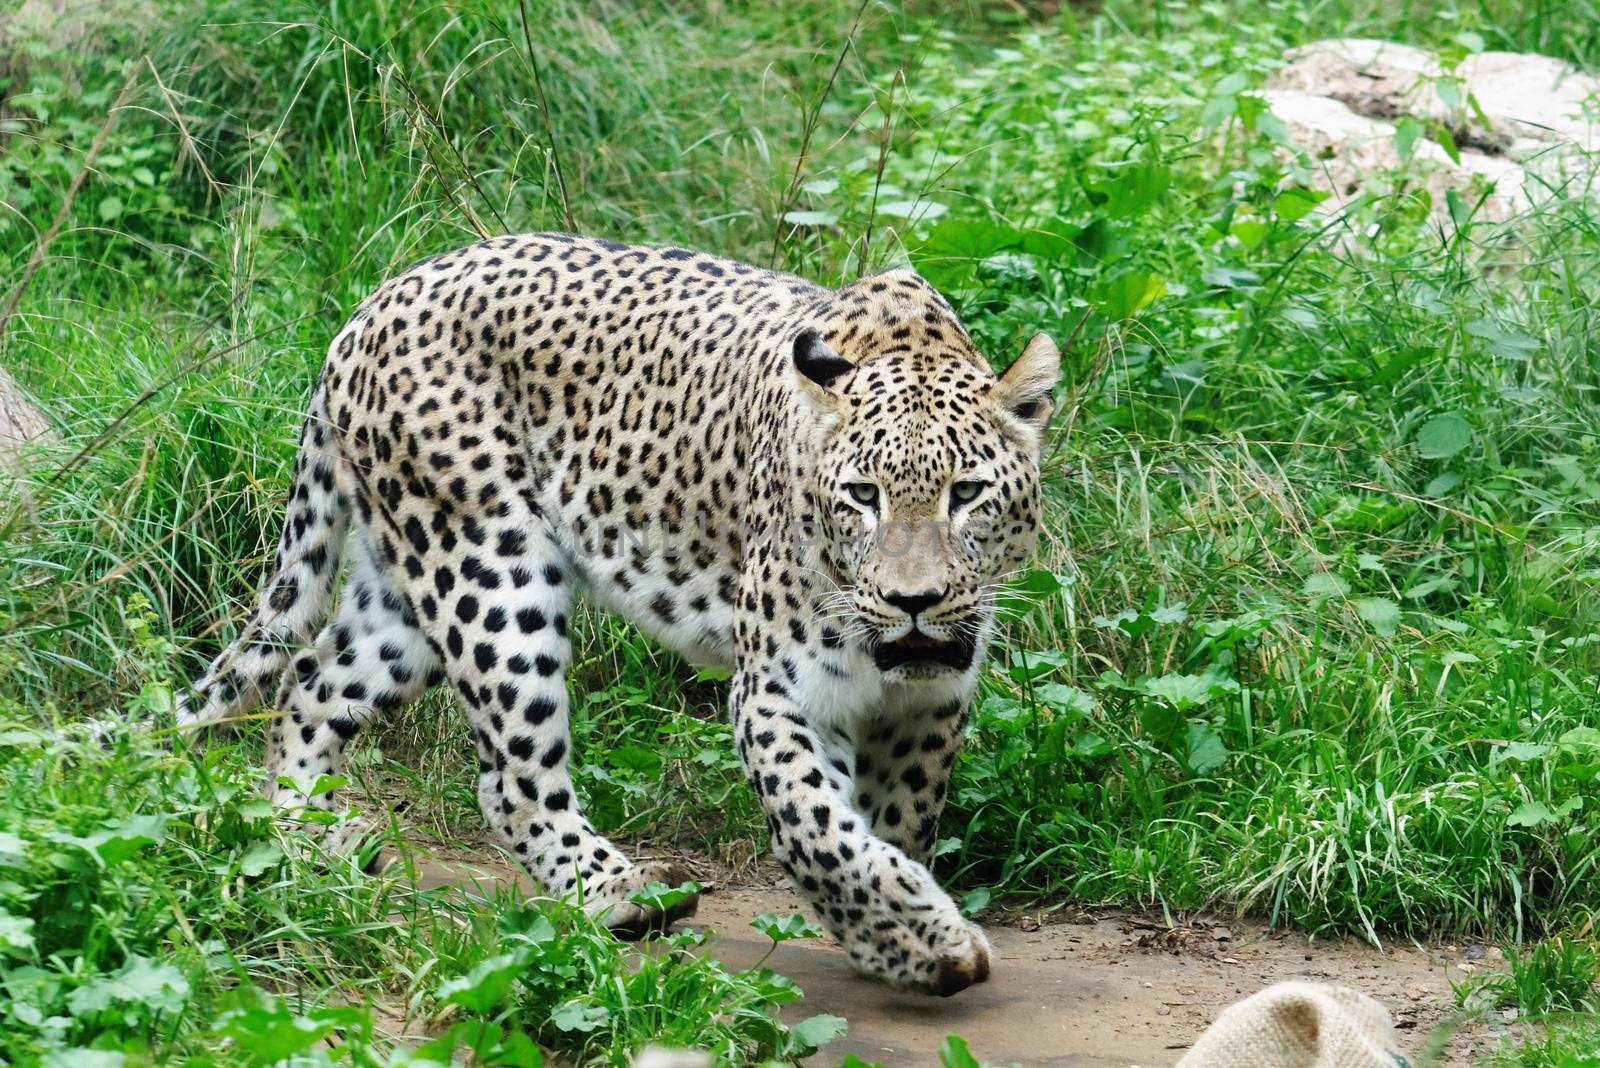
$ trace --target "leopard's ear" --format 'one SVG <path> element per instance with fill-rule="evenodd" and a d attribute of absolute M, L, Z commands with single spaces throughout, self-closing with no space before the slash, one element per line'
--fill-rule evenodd
<path fill-rule="evenodd" d="M 854 369 L 854 365 L 842 357 L 824 342 L 816 331 L 808 329 L 800 332 L 795 339 L 793 351 L 793 363 L 799 385 L 814 402 L 825 405 L 831 404 L 835 396 L 830 389 L 840 378 Z"/>
<path fill-rule="evenodd" d="M 1057 380 L 1060 368 L 1060 353 L 1054 341 L 1047 334 L 1039 333 L 1031 339 L 1021 354 L 994 386 L 992 396 L 1010 415 L 1021 421 L 1036 433 L 1042 433 L 1050 418 L 1053 408 L 1051 395 Z"/>

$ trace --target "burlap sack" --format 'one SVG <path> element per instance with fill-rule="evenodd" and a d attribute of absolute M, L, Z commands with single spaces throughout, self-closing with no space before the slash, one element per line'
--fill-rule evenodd
<path fill-rule="evenodd" d="M 705 1052 L 667 1049 L 659 1047 L 646 1047 L 637 1054 L 632 1062 L 631 1068 L 711 1068 L 712 1058 Z"/>
<path fill-rule="evenodd" d="M 1410 1068 L 1410 1061 L 1399 1049 L 1389 1013 L 1377 1002 L 1352 988 L 1302 981 L 1279 983 L 1226 1008 L 1179 1062 L 1175 1068 Z"/>

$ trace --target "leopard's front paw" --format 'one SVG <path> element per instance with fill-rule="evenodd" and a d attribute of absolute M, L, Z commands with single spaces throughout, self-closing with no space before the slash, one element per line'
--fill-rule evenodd
<path fill-rule="evenodd" d="M 585 894 L 583 911 L 623 938 L 640 938 L 649 933 L 663 930 L 676 921 L 693 916 L 698 908 L 699 893 L 695 892 L 674 900 L 662 907 L 657 904 L 632 900 L 635 894 L 651 884 L 662 884 L 671 889 L 693 880 L 693 875 L 684 865 L 670 861 L 644 861 L 632 865 Z"/>
<path fill-rule="evenodd" d="M 962 917 L 952 909 L 917 918 L 880 921 L 846 939 L 852 961 L 863 974 L 888 982 L 891 986 L 945 998 L 986 980 L 990 975 L 992 949 L 981 928 Z"/>
<path fill-rule="evenodd" d="M 971 921 L 962 920 L 960 926 L 931 950 L 929 959 L 913 981 L 913 988 L 925 994 L 947 997 L 988 979 L 990 973 L 992 948 L 982 929 Z"/>

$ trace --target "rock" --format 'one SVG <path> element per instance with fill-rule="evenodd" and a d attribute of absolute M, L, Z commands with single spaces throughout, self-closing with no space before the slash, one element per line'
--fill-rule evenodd
<path fill-rule="evenodd" d="M 23 394 L 8 372 L 0 367 L 0 464 L 9 463 L 21 444 L 41 436 L 49 429 L 44 415 Z"/>
<path fill-rule="evenodd" d="M 1456 71 L 1489 119 L 1511 136 L 1510 151 L 1520 157 L 1564 142 L 1586 152 L 1600 151 L 1600 125 L 1590 104 L 1600 92 L 1600 80 L 1584 74 L 1563 61 L 1541 55 L 1500 52 L 1485 52 L 1467 56 Z"/>
<path fill-rule="evenodd" d="M 1528 207 L 1523 188 L 1525 172 L 1514 160 L 1470 150 L 1461 151 L 1458 165 L 1439 143 L 1422 137 L 1413 148 L 1410 161 L 1402 160 L 1395 141 L 1396 128 L 1392 123 L 1357 113 L 1336 98 L 1291 90 L 1267 90 L 1262 93 L 1272 113 L 1285 123 L 1290 141 L 1313 158 L 1313 185 L 1334 194 L 1321 206 L 1324 211 L 1338 210 L 1365 191 L 1381 192 L 1387 189 L 1387 176 L 1405 169 L 1430 193 L 1434 217 L 1447 218 L 1447 193 L 1453 189 L 1474 204 L 1484 192 L 1491 190 L 1479 216 L 1501 221 Z M 1372 188 L 1380 178 L 1384 188 Z"/>
<path fill-rule="evenodd" d="M 1600 122 L 1585 113 L 1585 102 L 1600 98 L 1600 82 L 1549 56 L 1488 51 L 1467 56 L 1453 71 L 1422 49 L 1383 40 L 1350 38 L 1318 41 L 1290 52 L 1287 63 L 1270 77 L 1263 95 L 1271 112 L 1285 124 L 1290 142 L 1311 156 L 1314 184 L 1333 194 L 1320 209 L 1336 212 L 1361 192 L 1386 193 L 1398 179 L 1421 185 L 1431 196 L 1433 218 L 1449 223 L 1446 195 L 1453 190 L 1471 205 L 1488 193 L 1476 217 L 1507 220 L 1548 194 L 1545 185 L 1592 170 L 1591 152 L 1600 151 Z M 1397 122 L 1408 116 L 1421 121 L 1424 132 L 1404 160 L 1396 144 Z M 1440 129 L 1448 130 L 1460 157 L 1454 159 L 1444 146 Z M 1530 171 L 1542 180 L 1528 181 Z"/>
<path fill-rule="evenodd" d="M 1521 157 L 1558 144 L 1569 144 L 1585 151 L 1600 149 L 1600 122 L 1585 107 L 1600 91 L 1600 79 L 1587 76 L 1562 60 L 1531 53 L 1485 52 L 1468 55 L 1452 71 L 1422 49 L 1381 40 L 1348 38 L 1317 41 L 1289 52 L 1287 63 L 1270 78 L 1268 88 L 1296 90 L 1337 99 L 1359 114 L 1382 119 L 1409 115 L 1448 126 L 1460 146 Z M 1478 107 L 1468 106 L 1469 93 Z"/>
<path fill-rule="evenodd" d="M 1288 52 L 1286 65 L 1275 72 L 1268 81 L 1268 88 L 1295 91 L 1337 100 L 1358 114 L 1390 119 L 1402 114 L 1419 114 L 1434 96 L 1428 82 L 1441 74 L 1437 61 L 1421 49 L 1388 41 L 1359 38 L 1319 40 Z"/>

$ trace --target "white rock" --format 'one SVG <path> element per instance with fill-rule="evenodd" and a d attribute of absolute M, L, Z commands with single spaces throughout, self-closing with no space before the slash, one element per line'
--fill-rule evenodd
<path fill-rule="evenodd" d="M 1315 185 L 1333 194 L 1321 207 L 1325 211 L 1337 210 L 1362 193 L 1376 176 L 1389 174 L 1408 166 L 1431 196 L 1434 217 L 1447 218 L 1447 192 L 1452 189 L 1475 200 L 1474 179 L 1478 175 L 1494 186 L 1479 216 L 1502 221 L 1526 207 L 1523 169 L 1512 160 L 1470 150 L 1462 151 L 1459 165 L 1434 141 L 1421 138 L 1413 148 L 1411 163 L 1402 160 L 1395 143 L 1393 123 L 1357 113 L 1339 99 L 1295 90 L 1269 90 L 1262 93 L 1272 114 L 1284 122 L 1290 142 L 1311 156 Z"/>
<path fill-rule="evenodd" d="M 1556 143 L 1568 143 L 1590 153 L 1600 148 L 1600 124 L 1594 102 L 1600 100 L 1600 80 L 1584 74 L 1563 61 L 1542 55 L 1499 52 L 1487 52 L 1466 56 L 1457 72 L 1490 120 L 1512 137 L 1511 153 L 1521 156 Z"/>
<path fill-rule="evenodd" d="M 18 445 L 41 436 L 48 430 L 48 424 L 42 413 L 24 396 L 12 377 L 0 367 L 0 462 L 7 462 L 15 455 Z"/>
<path fill-rule="evenodd" d="M 1449 221 L 1446 194 L 1453 190 L 1474 204 L 1482 188 L 1493 187 L 1477 217 L 1507 220 L 1546 194 L 1545 187 L 1592 175 L 1600 142 L 1600 82 L 1560 60 L 1533 54 L 1487 52 L 1468 56 L 1450 71 L 1424 49 L 1366 37 L 1317 41 L 1288 53 L 1286 64 L 1272 75 L 1263 94 L 1273 114 L 1286 124 L 1291 142 L 1307 151 L 1320 171 L 1315 183 L 1334 194 L 1322 207 L 1336 211 L 1365 188 L 1385 188 L 1397 173 L 1421 183 L 1431 195 L 1435 219 Z M 1410 160 L 1402 161 L 1394 144 L 1395 122 L 1406 115 L 1422 120 L 1430 135 L 1417 140 Z M 1460 159 L 1451 159 L 1434 132 L 1441 125 L 1451 131 Z M 1478 103 L 1476 109 L 1466 105 L 1467 93 Z"/>

